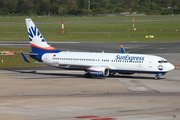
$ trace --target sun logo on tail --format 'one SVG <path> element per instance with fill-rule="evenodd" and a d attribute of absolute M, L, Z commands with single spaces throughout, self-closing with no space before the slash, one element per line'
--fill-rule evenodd
<path fill-rule="evenodd" d="M 29 40 L 32 41 L 35 37 L 41 40 L 41 42 L 45 42 L 45 40 L 38 29 L 37 28 L 36 26 L 33 27 L 32 25 L 28 30 Z"/>

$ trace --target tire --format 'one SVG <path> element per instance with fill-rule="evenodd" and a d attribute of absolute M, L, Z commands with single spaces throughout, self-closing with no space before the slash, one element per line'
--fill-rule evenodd
<path fill-rule="evenodd" d="M 91 78 L 91 75 L 89 73 L 85 73 L 84 76 L 86 78 Z"/>

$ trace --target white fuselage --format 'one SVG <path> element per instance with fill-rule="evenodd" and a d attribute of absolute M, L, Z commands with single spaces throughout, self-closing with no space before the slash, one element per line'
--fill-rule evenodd
<path fill-rule="evenodd" d="M 105 53 L 77 52 L 60 52 L 58 53 L 47 53 L 42 56 L 42 61 L 47 64 L 53 66 L 57 67 L 66 66 L 64 67 L 75 66 L 81 68 L 86 68 L 84 69 L 94 66 L 92 67 L 101 66 L 106 67 L 112 70 L 122 71 L 126 71 L 145 72 L 167 72 L 174 69 L 174 67 L 171 63 L 167 62 L 164 58 L 158 56 L 141 54 L 132 54 L 112 53 Z"/>

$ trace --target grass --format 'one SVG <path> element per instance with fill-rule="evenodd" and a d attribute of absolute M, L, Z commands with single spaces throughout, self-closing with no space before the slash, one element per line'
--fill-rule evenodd
<path fill-rule="evenodd" d="M 40 64 L 34 63 L 35 61 L 29 57 L 28 58 L 33 62 L 31 63 L 26 63 L 23 59 L 21 55 L 18 51 L 21 49 L 19 48 L 14 48 L 4 47 L 0 47 L 0 51 L 13 51 L 18 52 L 14 55 L 0 55 L 0 69 L 8 68 L 12 68 L 25 67 L 41 66 L 44 66 L 44 64 Z M 29 52 L 31 50 L 27 48 L 23 48 L 24 53 L 25 52 Z"/>
<path fill-rule="evenodd" d="M 47 41 L 67 41 L 72 42 L 72 41 L 95 42 L 129 42 L 133 41 L 142 42 L 148 42 L 171 41 L 175 41 L 179 40 L 180 20 L 174 20 L 180 16 L 135 16 L 135 25 L 136 31 L 132 31 L 132 16 L 126 16 L 104 17 L 63 17 L 65 18 L 59 17 L 31 17 Z M 1 34 L 0 41 L 27 41 L 28 39 L 27 32 L 24 19 L 26 17 L 0 17 L 0 32 Z M 63 18 L 65 21 L 65 32 L 63 35 L 61 32 L 61 21 Z M 155 35 L 154 39 L 148 39 L 144 37 L 147 35 Z M 142 22 L 136 22 L 136 20 L 146 20 L 146 21 Z M 147 20 L 155 20 L 160 19 L 160 21 L 147 21 Z M 124 22 L 117 22 L 118 20 L 122 20 Z M 163 21 L 163 19 L 167 19 L 167 21 Z M 115 22 L 110 22 L 114 20 Z"/>

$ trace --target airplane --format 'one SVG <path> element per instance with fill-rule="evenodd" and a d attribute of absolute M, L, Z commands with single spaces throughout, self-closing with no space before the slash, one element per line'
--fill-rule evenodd
<path fill-rule="evenodd" d="M 159 79 L 160 77 L 161 76 L 174 69 L 176 67 L 166 60 L 166 59 L 159 56 L 144 54 L 134 54 L 126 53 L 125 49 L 121 45 L 121 53 L 115 53 L 93 52 L 77 52 L 63 51 L 54 47 L 50 46 L 46 41 L 34 23 L 31 18 L 25 18 L 28 34 L 28 35 L 30 42 L 30 46 L 32 51 L 28 53 L 30 57 L 36 60 L 41 63 L 44 63 L 50 66 L 56 67 L 64 69 L 73 69 L 84 70 L 85 72 L 84 77 L 88 78 L 95 77 L 107 77 L 113 75 L 117 74 L 115 73 L 124 74 L 144 73 L 151 74 L 155 74 L 155 79 Z M 30 61 L 23 52 L 24 51 L 20 51 L 24 60 L 27 62 L 31 62 Z"/>

